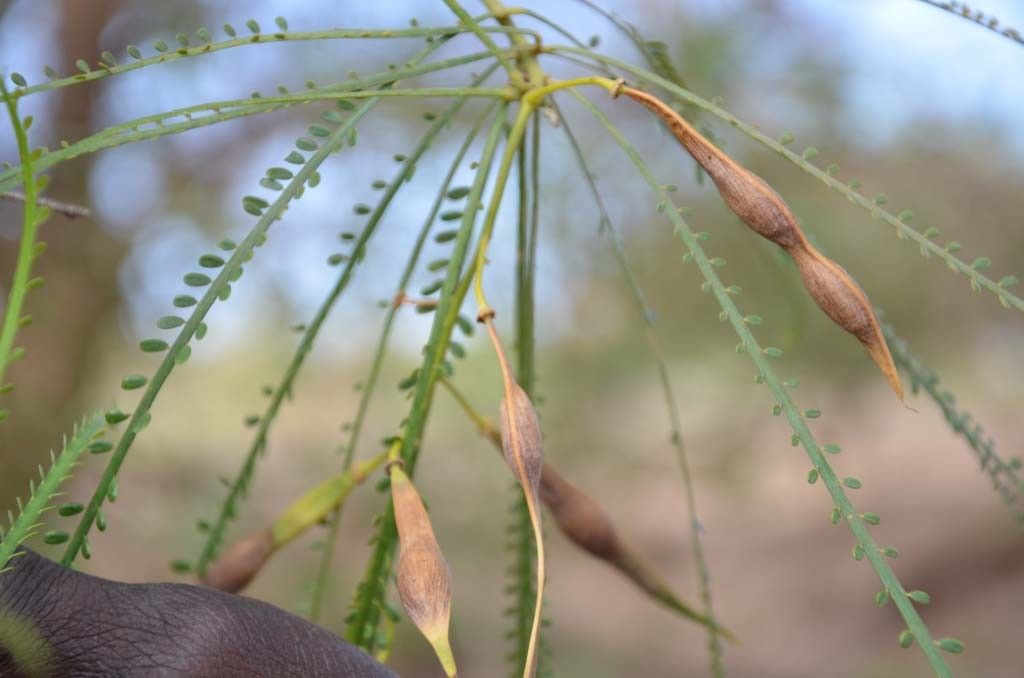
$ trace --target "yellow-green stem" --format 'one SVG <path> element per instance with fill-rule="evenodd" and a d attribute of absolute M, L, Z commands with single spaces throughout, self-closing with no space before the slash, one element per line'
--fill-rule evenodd
<path fill-rule="evenodd" d="M 525 39 L 515 33 L 510 33 L 509 38 L 511 45 L 525 49 L 515 60 L 526 74 L 530 85 L 542 85 L 547 76 L 538 64 L 535 54 L 525 50 L 529 46 Z M 515 27 L 509 17 L 521 10 L 506 8 L 500 0 L 483 0 L 484 5 L 501 25 L 507 27 Z"/>
<path fill-rule="evenodd" d="M 620 81 L 598 76 L 589 76 L 560 81 L 532 88 L 524 92 L 517 116 L 509 133 L 508 139 L 499 168 L 495 184 L 485 217 L 476 254 L 474 277 L 474 293 L 478 306 L 478 318 L 484 319 L 493 315 L 493 311 L 487 302 L 483 289 L 483 269 L 486 262 L 486 255 L 497 215 L 515 156 L 524 136 L 527 123 L 530 117 L 548 94 L 563 89 L 586 85 L 600 86 L 614 95 L 622 83 Z"/>

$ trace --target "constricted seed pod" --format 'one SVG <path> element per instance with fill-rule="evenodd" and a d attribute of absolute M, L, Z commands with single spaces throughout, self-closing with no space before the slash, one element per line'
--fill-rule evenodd
<path fill-rule="evenodd" d="M 765 181 L 736 162 L 697 131 L 675 111 L 655 96 L 629 87 L 620 87 L 616 92 L 637 101 L 660 116 L 680 143 L 711 177 L 726 204 L 753 231 L 782 247 L 792 256 L 800 268 L 805 287 L 829 318 L 860 341 L 886 377 L 899 398 L 903 399 L 903 389 L 896 368 L 882 334 L 880 325 L 865 294 L 846 271 L 813 248 L 807 240 L 789 206 Z"/>
<path fill-rule="evenodd" d="M 549 466 L 545 465 L 540 485 L 540 495 L 559 528 L 573 543 L 616 568 L 653 598 L 687 618 L 709 628 L 715 628 L 724 637 L 735 642 L 734 634 L 681 601 L 657 572 L 621 540 L 608 515 L 597 502 Z"/>
<path fill-rule="evenodd" d="M 207 567 L 200 580 L 205 585 L 231 594 L 243 590 L 259 572 L 272 554 L 274 549 L 272 534 L 269 530 L 263 530 L 239 540 L 230 547 L 214 562 Z"/>
<path fill-rule="evenodd" d="M 448 565 L 436 541 L 428 515 L 416 488 L 399 464 L 392 464 L 389 470 L 392 500 L 399 539 L 400 553 L 396 576 L 400 600 L 408 616 L 432 646 L 448 677 L 454 677 L 457 671 L 449 640 L 451 600 L 451 577 Z"/>
<path fill-rule="evenodd" d="M 543 461 L 539 489 L 539 498 L 548 509 L 559 529 L 573 544 L 615 567 L 648 595 L 687 618 L 709 627 L 716 626 L 721 635 L 731 640 L 736 638 L 726 629 L 717 625 L 682 602 L 656 570 L 645 563 L 619 536 L 609 516 L 599 503 L 562 476 L 551 464 Z M 466 410 L 478 424 L 481 434 L 490 440 L 498 451 L 503 451 L 502 434 L 487 421 L 470 408 Z M 462 401 L 461 395 L 455 394 Z"/>

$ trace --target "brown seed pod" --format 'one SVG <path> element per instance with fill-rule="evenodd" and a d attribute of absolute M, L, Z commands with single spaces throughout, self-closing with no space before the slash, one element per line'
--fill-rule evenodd
<path fill-rule="evenodd" d="M 235 593 L 245 588 L 259 572 L 274 551 L 272 534 L 268 529 L 250 535 L 236 542 L 230 547 L 214 562 L 208 566 L 200 581 L 205 585 L 229 593 Z"/>
<path fill-rule="evenodd" d="M 789 252 L 799 267 L 805 287 L 821 309 L 838 325 L 856 337 L 866 349 L 888 380 L 892 388 L 902 400 L 903 394 L 902 385 L 880 325 L 863 290 L 843 268 L 820 253 L 808 244 L 802 248 L 795 248 Z"/>
<path fill-rule="evenodd" d="M 716 628 L 723 637 L 735 641 L 733 634 L 682 602 L 655 569 L 647 563 L 621 540 L 608 515 L 597 502 L 549 466 L 545 464 L 540 485 L 540 495 L 559 528 L 573 543 L 616 568 L 653 598 L 687 618 L 710 628 Z"/>
<path fill-rule="evenodd" d="M 501 404 L 502 430 L 502 448 L 506 461 L 513 471 L 520 483 L 536 497 L 538 492 L 543 463 L 542 453 L 543 445 L 540 427 L 536 412 L 528 396 L 516 382 L 510 381 L 506 386 L 505 396 Z"/>
<path fill-rule="evenodd" d="M 493 311 L 480 314 L 480 320 L 485 323 L 489 335 L 498 357 L 504 384 L 504 397 L 501 404 L 501 417 L 502 421 L 501 440 L 504 457 L 522 487 L 533 530 L 537 553 L 537 581 L 535 611 L 523 674 L 525 678 L 531 678 L 536 674 L 537 654 L 545 581 L 545 553 L 539 501 L 539 488 L 543 466 L 543 439 L 537 415 L 529 397 L 512 376 L 505 354 L 493 322 Z"/>
<path fill-rule="evenodd" d="M 813 248 L 806 239 L 795 217 L 783 199 L 762 179 L 737 163 L 698 132 L 676 112 L 655 96 L 630 87 L 620 87 L 617 92 L 639 102 L 660 116 L 680 143 L 711 177 L 726 204 L 753 231 L 784 248 L 794 259 L 800 268 L 805 287 L 829 318 L 860 341 L 881 370 L 898 396 L 903 399 L 903 390 L 896 368 L 882 334 L 880 325 L 865 294 L 845 270 Z"/>
<path fill-rule="evenodd" d="M 560 529 L 572 542 L 597 557 L 612 562 L 622 553 L 623 546 L 608 515 L 598 503 L 562 476 L 549 465 L 545 465 L 540 484 L 540 496 Z"/>
<path fill-rule="evenodd" d="M 432 646 L 447 675 L 456 676 L 456 668 L 449 640 L 451 597 L 451 577 L 448 565 L 436 541 L 428 515 L 416 488 L 399 464 L 393 463 L 389 468 L 392 501 L 399 539 L 400 553 L 396 575 L 400 600 L 408 616 Z"/>

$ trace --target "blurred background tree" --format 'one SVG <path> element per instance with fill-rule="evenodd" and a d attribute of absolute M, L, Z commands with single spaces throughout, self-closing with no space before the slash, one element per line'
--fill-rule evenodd
<path fill-rule="evenodd" d="M 777 137 L 786 130 L 866 185 L 976 255 L 988 254 L 999 271 L 1020 272 L 1024 243 L 1020 214 L 1024 137 L 1017 122 L 1024 107 L 1023 48 L 915 1 L 609 2 L 608 8 L 667 46 L 691 89 Z M 806 464 L 742 358 L 693 271 L 679 263 L 683 250 L 616 149 L 579 110 L 570 112 L 658 320 L 680 402 L 720 617 L 744 642 L 725 657 L 736 676 L 929 676 L 919 657 L 896 648 L 898 616 L 874 609 L 874 574 L 849 558 L 850 535 L 828 523 L 828 498 L 805 484 Z M 956 661 L 957 675 L 1014 676 L 1022 658 L 1013 638 L 1023 587 L 1021 534 L 970 453 L 928 401 L 910 398 L 918 413 L 900 408 L 856 344 L 836 330 L 800 291 L 792 267 L 772 246 L 750 236 L 652 118 L 634 109 L 613 112 L 713 238 L 747 304 L 765 317 L 761 337 L 786 351 L 785 372 L 801 381 L 800 400 L 825 412 L 815 431 L 844 445 L 840 468 L 867 481 L 858 503 L 886 517 L 879 531 L 900 543 L 900 577 L 930 592 L 929 626 L 961 637 L 972 650 Z M 7 508 L 69 424 L 90 406 L 112 406 L 118 379 L 140 361 L 136 348 L 197 252 L 249 223 L 236 204 L 307 122 L 304 112 L 283 111 L 70 161 L 56 170 L 48 195 L 92 207 L 91 219 L 51 218 L 42 233 L 50 248 L 39 264 L 47 287 L 28 302 L 35 321 L 20 338 L 32 350 L 12 370 L 11 421 L 0 426 L 0 508 Z M 130 581 L 169 579 L 168 559 L 198 550 L 194 521 L 209 514 L 250 440 L 241 420 L 261 407 L 261 387 L 279 375 L 296 339 L 281 328 L 307 321 L 335 274 L 324 261 L 356 203 L 372 201 L 371 181 L 391 173 L 393 154 L 409 150 L 428 107 L 386 105 L 360 132 L 360 152 L 324 168 L 324 186 L 293 205 L 276 233 L 274 255 L 254 262 L 230 303 L 218 308 L 191 364 L 173 378 L 121 475 L 121 500 L 108 510 L 113 529 L 95 540 L 88 571 Z M 696 597 L 681 494 L 654 371 L 623 282 L 562 136 L 550 134 L 544 152 L 541 256 L 538 275 L 539 389 L 549 457 L 602 502 L 690 600 Z M 767 180 L 790 202 L 812 239 L 852 273 L 900 332 L 1012 457 L 1021 449 L 1020 319 L 900 241 L 886 227 L 726 126 L 707 121 L 730 153 Z M 414 235 L 447 152 L 420 168 L 413 195 L 388 216 L 350 295 L 338 307 L 276 430 L 236 534 L 264 523 L 311 483 L 337 468 L 338 427 L 352 416 L 381 312 L 376 303 L 394 287 L 391 259 Z M 0 67 L 30 72 L 49 62 L 70 73 L 76 60 L 209 25 L 286 15 L 293 27 L 439 25 L 452 23 L 441 3 L 287 3 L 280 0 L 156 3 L 132 0 L 37 2 L 0 2 Z M 504 507 L 514 499 L 504 469 L 449 401 L 439 397 L 418 479 L 455 576 L 454 643 L 466 675 L 490 675 L 501 653 Z M 36 117 L 35 143 L 52 147 L 118 121 L 189 103 L 374 70 L 395 59 L 387 42 L 285 44 L 188 60 L 33 97 L 20 110 Z M 639 597 L 614 573 L 552 536 L 549 568 L 552 668 L 565 676 L 696 675 L 706 663 L 703 633 Z M 367 551 L 368 522 L 385 497 L 364 491 L 350 501 L 326 626 L 338 630 Z M 314 535 L 269 566 L 250 594 L 301 612 L 317 562 Z M 636 51 L 607 21 L 571 1 L 545 3 L 544 12 L 583 35 L 600 35 L 603 51 L 635 62 Z M 488 348 L 478 337 L 460 374 L 465 390 L 496 412 L 498 397 Z M 383 385 L 395 384 L 415 366 L 430 320 L 408 313 Z M 435 675 L 429 652 L 402 623 L 393 663 L 402 676 Z M 16 250 L 20 206 L 0 201 L 0 285 L 8 281 Z M 512 232 L 500 228 L 492 257 L 497 299 L 511 300 Z M 382 388 L 366 441 L 385 436 L 406 404 L 397 388 Z M 1020 8 L 1007 0 L 986 7 L 1008 25 L 1024 25 Z M 101 468 L 86 462 L 69 491 L 90 492 Z M 12 138 L 2 136 L 0 158 L 16 157 Z"/>

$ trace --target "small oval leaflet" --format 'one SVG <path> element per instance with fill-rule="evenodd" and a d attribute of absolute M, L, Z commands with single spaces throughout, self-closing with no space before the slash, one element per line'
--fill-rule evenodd
<path fill-rule="evenodd" d="M 204 274 L 196 272 L 190 272 L 183 277 L 183 280 L 186 285 L 193 287 L 201 287 L 209 285 L 211 282 L 211 278 Z"/>
<path fill-rule="evenodd" d="M 208 268 L 218 268 L 224 265 L 225 261 L 219 256 L 212 254 L 204 254 L 199 258 L 198 262 L 201 267 Z"/>
<path fill-rule="evenodd" d="M 172 304 L 176 307 L 181 308 L 187 308 L 196 304 L 197 300 L 193 297 L 189 295 L 179 295 L 173 298 Z"/>
<path fill-rule="evenodd" d="M 128 375 L 123 378 L 121 384 L 122 389 L 127 390 L 133 390 L 145 386 L 148 381 L 147 377 L 135 374 L 137 375 Z"/>
<path fill-rule="evenodd" d="M 444 283 L 444 280 L 439 279 L 434 281 L 423 287 L 420 291 L 422 295 L 427 296 L 431 295 L 440 290 Z"/>
<path fill-rule="evenodd" d="M 63 517 L 68 517 L 76 515 L 80 513 L 85 509 L 82 503 L 69 503 L 71 502 L 62 504 L 58 508 L 58 514 Z"/>
<path fill-rule="evenodd" d="M 456 323 L 461 331 L 468 336 L 473 336 L 475 329 L 473 323 L 469 319 L 462 315 L 456 317 Z"/>
<path fill-rule="evenodd" d="M 70 537 L 67 532 L 59 531 L 49 531 L 44 536 L 44 542 L 48 545 L 57 545 L 62 544 L 68 541 Z"/>
<path fill-rule="evenodd" d="M 167 349 L 169 345 L 166 341 L 159 339 L 145 339 L 140 342 L 140 348 L 143 352 L 152 353 L 161 352 Z"/>
<path fill-rule="evenodd" d="M 102 440 L 98 440 L 89 444 L 87 448 L 90 453 L 95 454 L 101 454 L 109 452 L 113 449 L 113 445 L 110 441 Z"/>
<path fill-rule="evenodd" d="M 922 590 L 914 590 L 907 593 L 908 597 L 915 602 L 921 604 L 927 604 L 931 602 L 930 595 Z"/>
<path fill-rule="evenodd" d="M 111 425 L 114 425 L 128 419 L 130 415 L 125 413 L 118 409 L 113 409 L 106 412 L 104 416 L 106 422 Z"/>

